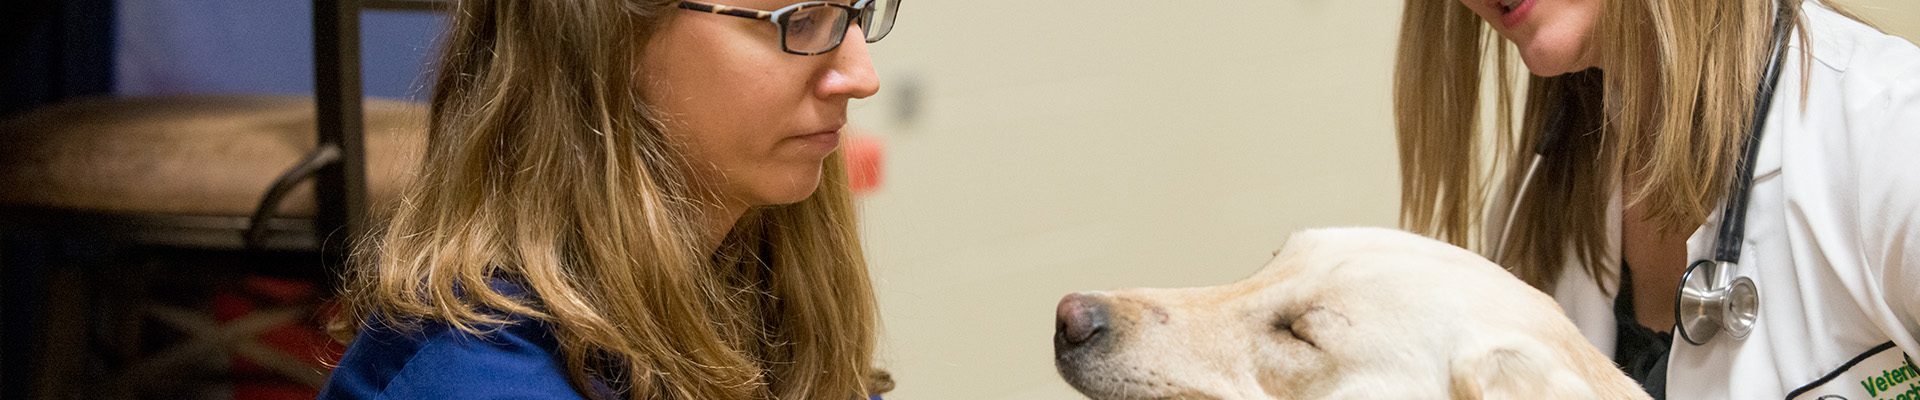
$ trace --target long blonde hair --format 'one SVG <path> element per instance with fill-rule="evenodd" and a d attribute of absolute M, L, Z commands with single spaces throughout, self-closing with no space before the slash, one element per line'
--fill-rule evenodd
<path fill-rule="evenodd" d="M 1502 263 L 1535 287 L 1551 288 L 1570 253 L 1596 276 L 1606 276 L 1607 212 L 1611 190 L 1622 182 L 1622 168 L 1632 166 L 1639 182 L 1625 189 L 1628 205 L 1646 204 L 1650 220 L 1665 231 L 1690 230 L 1701 223 L 1728 190 L 1750 121 L 1777 10 L 1790 29 L 1799 27 L 1800 0 L 1606 0 L 1593 40 L 1606 69 L 1528 80 L 1520 124 L 1515 125 L 1511 106 L 1515 92 L 1512 48 L 1461 2 L 1449 0 L 1407 0 L 1397 58 L 1395 103 L 1402 185 L 1401 219 L 1404 227 L 1464 246 L 1492 246 L 1480 238 L 1488 193 L 1497 190 L 1505 201 L 1517 190 L 1525 166 L 1556 108 L 1568 110 L 1559 142 L 1550 150 L 1517 214 Z M 1494 127 L 1480 124 L 1481 78 L 1488 68 L 1496 80 Z M 1493 165 L 1482 163 L 1483 130 L 1493 134 Z"/>
<path fill-rule="evenodd" d="M 840 154 L 827 158 L 818 191 L 800 203 L 751 209 L 738 221 L 715 254 L 702 251 L 707 208 L 689 167 L 635 88 L 642 47 L 674 8 L 672 0 L 463 0 L 454 6 L 433 96 L 429 139 L 423 165 L 385 230 L 372 236 L 356 255 L 337 326 L 347 334 L 377 323 L 400 330 L 438 322 L 480 336 L 519 317 L 551 325 L 571 381 L 584 394 L 597 381 L 625 391 L 631 399 L 846 399 L 887 389 L 869 381 L 876 331 L 876 309 Z M 522 286 L 528 296 L 507 297 L 489 285 L 503 280 Z"/>

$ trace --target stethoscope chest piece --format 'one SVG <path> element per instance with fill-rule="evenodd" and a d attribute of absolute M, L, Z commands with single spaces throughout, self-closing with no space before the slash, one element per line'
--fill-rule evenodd
<path fill-rule="evenodd" d="M 1723 331 L 1737 339 L 1744 339 L 1752 330 L 1758 317 L 1759 299 L 1757 288 L 1751 279 L 1745 276 L 1731 277 L 1733 264 L 1725 261 L 1701 260 L 1689 266 L 1683 276 L 1678 301 L 1676 305 L 1677 329 L 1682 338 L 1692 345 L 1703 345 Z"/>

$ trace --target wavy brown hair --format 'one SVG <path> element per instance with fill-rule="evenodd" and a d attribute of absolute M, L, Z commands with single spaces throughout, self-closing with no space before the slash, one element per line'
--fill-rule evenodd
<path fill-rule="evenodd" d="M 1467 247 L 1493 247 L 1483 215 L 1496 214 L 1503 221 L 1505 209 L 1483 210 L 1490 193 L 1497 191 L 1503 201 L 1512 197 L 1553 113 L 1564 112 L 1562 137 L 1549 152 L 1516 216 L 1502 263 L 1535 287 L 1550 288 L 1570 255 L 1579 259 L 1593 276 L 1603 276 L 1610 263 L 1606 226 L 1609 197 L 1629 165 L 1635 175 L 1627 205 L 1648 204 L 1649 219 L 1664 231 L 1688 231 L 1701 224 L 1729 189 L 1754 109 L 1753 99 L 1765 66 L 1776 10 L 1791 30 L 1799 27 L 1801 0 L 1607 0 L 1594 34 L 1606 71 L 1592 70 L 1553 77 L 1528 77 L 1517 125 L 1512 105 L 1517 93 L 1512 48 L 1467 7 L 1454 0 L 1406 0 L 1397 60 L 1395 103 L 1402 185 L 1401 221 L 1404 227 Z M 1495 78 L 1493 127 L 1481 124 L 1482 76 Z M 1481 152 L 1491 144 L 1493 158 Z"/>
<path fill-rule="evenodd" d="M 714 252 L 703 251 L 712 194 L 696 192 L 701 186 L 637 89 L 643 46 L 675 8 L 672 0 L 466 0 L 455 2 L 433 93 L 429 140 L 424 162 L 385 229 L 371 237 L 357 252 L 336 328 L 346 335 L 375 323 L 401 330 L 438 322 L 479 336 L 521 317 L 551 325 L 571 381 L 583 394 L 596 380 L 622 390 L 632 399 L 846 399 L 884 390 L 891 382 L 869 380 L 876 336 L 876 310 L 840 154 L 827 157 L 818 191 L 799 203 L 749 209 Z M 527 296 L 507 296 L 489 286 L 504 280 L 523 286 Z"/>

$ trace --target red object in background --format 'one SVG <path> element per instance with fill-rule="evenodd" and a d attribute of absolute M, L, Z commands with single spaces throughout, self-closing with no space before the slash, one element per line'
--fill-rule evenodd
<path fill-rule="evenodd" d="M 218 292 L 211 298 L 214 320 L 225 323 L 242 318 L 258 309 L 274 307 L 300 307 L 317 302 L 318 292 L 311 283 L 285 279 L 251 276 L 242 279 L 238 290 L 229 289 Z M 344 347 L 330 339 L 324 332 L 324 319 L 330 316 L 333 308 L 323 303 L 314 315 L 271 328 L 251 339 L 261 345 L 282 352 L 287 356 L 312 366 L 316 374 L 324 374 L 344 351 Z M 313 399 L 318 395 L 317 390 L 292 379 L 274 378 L 274 372 L 244 357 L 235 356 L 231 358 L 233 376 L 248 377 L 269 377 L 264 379 L 248 379 L 232 382 L 233 398 L 246 400 Z"/>
<path fill-rule="evenodd" d="M 882 182 L 884 155 L 884 143 L 878 138 L 850 129 L 846 145 L 846 159 L 851 190 L 857 197 L 869 194 L 878 189 Z"/>

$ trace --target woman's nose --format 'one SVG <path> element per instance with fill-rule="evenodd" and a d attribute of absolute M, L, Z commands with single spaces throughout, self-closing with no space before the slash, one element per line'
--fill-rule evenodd
<path fill-rule="evenodd" d="M 817 88 L 818 96 L 825 98 L 864 98 L 874 95 L 879 90 L 880 82 L 869 55 L 863 27 L 851 25 L 841 45 L 831 53 L 822 56 L 830 57 L 831 62 Z"/>

